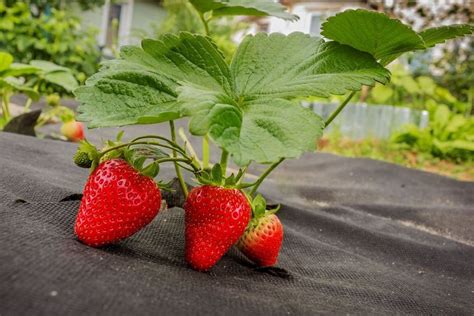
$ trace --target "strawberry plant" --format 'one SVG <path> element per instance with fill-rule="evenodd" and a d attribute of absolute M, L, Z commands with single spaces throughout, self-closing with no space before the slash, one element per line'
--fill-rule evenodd
<path fill-rule="evenodd" d="M 239 237 L 239 247 L 259 265 L 273 265 L 276 261 L 283 234 L 281 224 L 274 212 L 266 210 L 264 199 L 256 193 L 263 180 L 285 159 L 298 157 L 305 152 L 313 151 L 324 130 L 348 103 L 353 95 L 364 85 L 372 86 L 377 82 L 384 84 L 390 81 L 390 72 L 384 67 L 403 53 L 428 48 L 451 38 L 473 33 L 473 26 L 459 25 L 428 29 L 419 33 L 398 21 L 380 13 L 361 10 L 349 10 L 328 19 L 323 25 L 322 38 L 317 38 L 301 33 L 292 33 L 288 35 L 259 33 L 245 37 L 228 63 L 213 41 L 205 35 L 182 32 L 177 35 L 166 34 L 156 39 L 144 39 L 140 47 L 128 46 L 122 48 L 118 59 L 105 62 L 100 71 L 88 79 L 85 85 L 75 90 L 75 94 L 80 103 L 78 119 L 87 122 L 90 128 L 169 122 L 172 138 L 167 139 L 159 135 L 150 135 L 108 149 L 134 146 L 141 142 L 169 150 L 165 158 L 156 159 L 152 164 L 173 162 L 184 193 L 187 197 L 187 187 L 182 177 L 182 169 L 191 171 L 200 185 L 190 193 L 185 204 L 186 216 L 186 259 L 192 267 L 199 270 L 209 270 Z M 297 18 L 284 11 L 280 5 L 271 1 L 215 0 L 193 0 L 192 4 L 197 11 L 207 33 L 209 20 L 219 15 L 271 15 L 290 20 Z M 318 115 L 296 102 L 295 98 L 307 96 L 327 96 L 349 94 L 337 110 L 324 122 Z M 189 133 L 203 138 L 203 152 L 202 163 L 177 143 L 174 120 L 189 119 Z M 244 182 L 246 169 L 252 163 L 269 165 L 255 182 Z M 208 165 L 208 139 L 221 149 L 221 159 L 211 170 Z M 227 167 L 229 158 L 239 167 L 237 174 L 228 174 Z M 266 258 L 263 252 L 266 247 L 269 251 Z M 254 219 L 249 218 L 251 209 Z"/>

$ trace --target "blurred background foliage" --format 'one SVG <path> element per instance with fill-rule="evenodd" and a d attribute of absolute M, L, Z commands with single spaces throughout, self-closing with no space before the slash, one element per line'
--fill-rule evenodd
<path fill-rule="evenodd" d="M 8 1 L 0 0 L 0 51 L 4 51 L 13 55 L 16 62 L 28 63 L 32 60 L 46 60 L 70 69 L 80 83 L 84 82 L 87 77 L 97 71 L 101 54 L 97 47 L 95 38 L 97 31 L 92 29 L 84 30 L 81 26 L 79 18 L 65 10 L 57 9 L 52 6 L 36 8 L 36 15 L 26 1 Z M 43 1 L 31 1 L 40 3 Z"/>
<path fill-rule="evenodd" d="M 205 30 L 203 25 L 197 12 L 188 0 L 163 0 L 162 5 L 167 13 L 165 19 L 161 22 L 151 24 L 151 32 L 140 30 L 135 30 L 135 35 L 143 38 L 150 37 L 155 38 L 166 33 L 177 33 L 183 31 L 204 34 Z M 238 36 L 247 32 L 250 26 L 248 23 L 239 18 L 225 17 L 215 17 L 209 21 L 210 37 L 214 40 L 216 44 L 223 53 L 227 61 L 230 61 L 237 47 Z"/>

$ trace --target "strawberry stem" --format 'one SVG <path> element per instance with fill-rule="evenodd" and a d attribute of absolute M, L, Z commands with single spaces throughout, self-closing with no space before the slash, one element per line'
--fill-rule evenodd
<path fill-rule="evenodd" d="M 198 12 L 199 14 L 199 18 L 200 16 L 201 21 L 203 24 L 205 31 L 205 33 L 208 37 L 210 34 L 208 22 L 204 17 L 204 14 L 200 12 Z"/>
<path fill-rule="evenodd" d="M 325 128 L 331 123 L 344 108 L 349 102 L 355 94 L 356 92 L 354 91 L 350 93 L 346 98 L 339 106 L 330 116 L 325 122 Z"/>
<path fill-rule="evenodd" d="M 185 154 L 182 154 L 179 150 L 183 157 L 170 157 L 156 160 L 156 163 L 171 161 L 184 162 L 189 165 L 193 169 L 193 173 L 200 173 L 200 166 L 196 164 L 196 162 Z M 157 142 L 145 141 L 134 141 L 136 142 L 131 142 L 123 144 L 118 145 L 110 148 L 100 153 L 98 158 L 102 157 L 102 156 L 111 151 L 125 147 L 129 147 L 135 145 L 152 145 L 169 148 L 171 147 Z"/>
<path fill-rule="evenodd" d="M 202 140 L 202 161 L 203 169 L 208 169 L 209 167 L 209 159 L 210 153 L 208 136 L 206 135 L 205 135 Z"/>
<path fill-rule="evenodd" d="M 239 189 L 243 189 L 255 186 L 257 182 L 247 183 L 243 182 L 243 183 L 237 185 L 238 190 Z"/>
<path fill-rule="evenodd" d="M 202 162 L 198 160 L 198 156 L 196 152 L 188 139 L 185 133 L 183 128 L 179 128 L 178 130 L 178 134 L 181 139 L 184 143 L 184 149 L 189 151 L 196 161 L 197 164 L 201 165 L 202 163 Z"/>
<path fill-rule="evenodd" d="M 284 161 L 284 158 L 281 158 L 276 162 L 269 166 L 265 172 L 261 175 L 260 176 L 255 183 L 255 184 L 249 194 L 251 196 L 255 195 L 256 192 L 258 188 L 263 181 L 279 164 Z"/>
<path fill-rule="evenodd" d="M 33 101 L 31 97 L 28 97 L 28 98 L 24 106 L 24 110 L 23 111 L 24 113 L 29 112 L 32 102 Z M 40 80 L 39 79 L 33 87 L 33 90 L 37 92 L 38 92 Z"/>
<path fill-rule="evenodd" d="M 3 96 L 2 97 L 2 108 L 3 116 L 6 122 L 8 122 L 10 118 L 9 101 L 9 97 L 8 92 L 4 92 Z"/>
<path fill-rule="evenodd" d="M 226 150 L 222 149 L 222 151 L 220 163 L 222 171 L 222 174 L 224 178 L 225 178 L 227 170 L 227 166 L 229 153 Z"/>
<path fill-rule="evenodd" d="M 188 195 L 188 189 L 181 172 L 180 166 L 177 161 L 174 161 L 174 165 L 176 173 L 177 176 L 182 190 L 185 197 L 186 199 Z M 171 137 L 173 142 L 176 143 L 176 135 L 174 122 L 172 119 L 169 123 L 170 125 Z M 173 157 L 177 159 L 177 154 L 176 150 L 172 150 Z"/>
<path fill-rule="evenodd" d="M 185 158 L 175 157 L 169 157 L 167 158 L 157 159 L 155 162 L 159 164 L 159 163 L 168 162 L 183 162 L 188 164 L 193 167 L 194 172 L 199 172 L 199 169 L 196 169 L 194 165 L 191 163 L 190 163 L 189 159 Z"/>
<path fill-rule="evenodd" d="M 159 139 L 167 142 L 168 143 L 180 153 L 184 156 L 186 156 L 186 152 L 184 148 L 183 148 L 178 144 L 177 144 L 175 140 L 172 141 L 162 136 L 154 135 L 147 135 L 139 137 L 138 137 L 132 140 L 131 143 L 133 143 L 137 141 L 138 140 L 151 138 L 152 139 Z M 163 147 L 165 146 L 163 145 L 159 145 Z M 167 147 L 165 148 L 169 148 L 171 147 Z M 174 127 L 174 122 L 173 125 Z"/>

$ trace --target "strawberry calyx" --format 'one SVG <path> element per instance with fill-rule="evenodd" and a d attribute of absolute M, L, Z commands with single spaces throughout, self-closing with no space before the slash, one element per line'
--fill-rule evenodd
<path fill-rule="evenodd" d="M 249 224 L 250 227 L 250 225 L 255 226 L 253 227 L 258 226 L 259 221 L 263 218 L 272 214 L 274 214 L 279 211 L 280 207 L 280 204 L 276 207 L 271 209 L 267 209 L 267 204 L 265 199 L 261 194 L 257 194 L 255 198 L 250 203 L 252 211 L 252 218 Z"/>
<path fill-rule="evenodd" d="M 244 169 L 240 169 L 236 176 L 233 172 L 230 176 L 226 177 L 224 169 L 220 163 L 216 163 L 210 170 L 200 170 L 196 175 L 197 179 L 200 184 L 218 186 L 228 188 L 234 188 L 241 189 L 240 183 L 245 171 Z"/>

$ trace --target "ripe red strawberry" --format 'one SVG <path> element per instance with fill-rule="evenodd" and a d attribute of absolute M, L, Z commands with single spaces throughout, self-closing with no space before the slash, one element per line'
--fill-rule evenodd
<path fill-rule="evenodd" d="M 250 219 L 251 209 L 249 202 L 243 193 L 239 190 L 209 185 L 204 185 L 193 189 L 188 196 L 185 205 L 185 254 L 186 260 L 192 268 L 201 271 L 205 271 L 213 267 L 228 250 L 239 238 L 244 231 Z"/>
<path fill-rule="evenodd" d="M 75 232 L 79 239 L 86 244 L 95 247 L 107 244 L 131 236 L 153 220 L 160 208 L 161 202 L 161 194 L 159 188 L 152 178 L 143 175 L 138 172 L 123 159 L 113 159 L 101 163 L 90 176 L 85 186 L 79 212 L 76 219 Z"/>
<path fill-rule="evenodd" d="M 67 139 L 71 141 L 76 142 L 80 141 L 84 139 L 84 131 L 83 124 L 74 120 L 67 122 L 63 124 L 60 130 L 61 132 Z"/>
<path fill-rule="evenodd" d="M 256 264 L 263 267 L 271 266 L 275 264 L 280 250 L 283 238 L 283 227 L 279 219 L 274 213 L 278 211 L 279 207 L 268 211 L 266 201 L 259 193 L 251 203 L 253 217 L 245 231 L 237 243 L 237 247 L 251 260 Z"/>
<path fill-rule="evenodd" d="M 283 227 L 280 221 L 276 215 L 270 213 L 258 218 L 253 219 L 243 235 L 238 241 L 237 246 L 246 256 L 256 264 L 263 267 L 272 266 L 276 263 L 279 252 L 282 244 L 283 236 Z"/>

